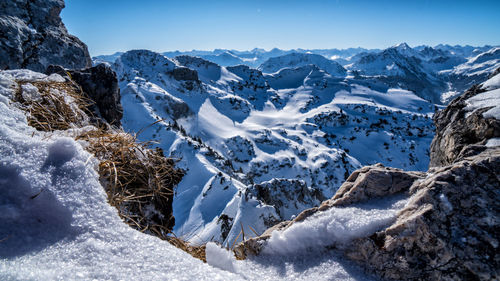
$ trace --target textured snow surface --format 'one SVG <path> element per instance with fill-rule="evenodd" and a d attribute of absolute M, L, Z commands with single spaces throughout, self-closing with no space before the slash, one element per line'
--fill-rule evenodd
<path fill-rule="evenodd" d="M 348 247 L 351 240 L 368 236 L 394 222 L 398 211 L 402 209 L 408 200 L 403 196 L 394 196 L 390 198 L 378 199 L 349 207 L 333 208 L 316 214 L 300 222 L 295 223 L 284 231 L 275 231 L 266 243 L 262 252 L 258 257 L 252 257 L 244 261 L 238 261 L 226 250 L 221 248 L 214 243 L 207 243 L 207 262 L 212 265 L 241 275 L 251 280 L 354 280 L 369 280 L 370 277 L 366 276 L 360 269 L 348 262 L 335 251 L 327 250 L 327 247 L 334 246 L 338 248 Z"/>
<path fill-rule="evenodd" d="M 303 221 L 294 224 L 283 231 L 274 231 L 263 251 L 270 254 L 292 255 L 306 251 L 321 249 L 328 246 L 333 246 L 342 247 L 348 245 L 349 242 L 354 239 L 368 236 L 377 231 L 391 224 L 396 218 L 397 212 L 405 206 L 407 199 L 398 196 L 393 198 L 386 198 L 365 203 L 356 206 L 339 208 L 335 207 L 329 209 L 323 212 L 319 212 Z"/>
<path fill-rule="evenodd" d="M 231 280 L 239 278 L 227 272 L 216 269 L 205 264 L 166 242 L 134 230 L 121 221 L 115 209 L 108 204 L 94 167 L 98 163 L 72 139 L 54 134 L 42 136 L 28 125 L 24 114 L 8 103 L 15 86 L 14 79 L 30 80 L 47 78 L 46 76 L 28 71 L 2 71 L 0 75 L 0 217 L 2 223 L 0 230 L 0 280 L 93 280 Z"/>
<path fill-rule="evenodd" d="M 483 115 L 485 118 L 493 118 L 500 119 L 500 74 L 498 74 L 493 77 L 482 84 L 482 87 L 488 91 L 478 94 L 466 100 L 467 105 L 466 110 L 472 112 L 482 108 L 491 107 L 491 108 L 484 112 Z"/>
<path fill-rule="evenodd" d="M 366 275 L 359 267 L 348 261 L 338 253 L 334 251 L 319 250 L 315 251 L 306 251 L 292 255 L 262 254 L 256 257 L 249 257 L 248 259 L 241 261 L 236 260 L 228 251 L 219 247 L 215 243 L 210 243 L 206 246 L 211 248 L 209 252 L 207 248 L 207 257 L 208 263 L 214 266 L 225 268 L 237 274 L 246 280 L 337 280 L 341 281 L 346 280 L 377 280 L 376 278 Z"/>

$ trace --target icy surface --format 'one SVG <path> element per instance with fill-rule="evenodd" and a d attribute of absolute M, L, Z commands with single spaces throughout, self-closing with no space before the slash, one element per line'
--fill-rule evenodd
<path fill-rule="evenodd" d="M 118 280 L 122 279 L 133 280 L 191 280 L 195 279 L 228 280 L 239 279 L 235 275 L 210 267 L 166 242 L 134 230 L 121 221 L 115 209 L 107 203 L 105 194 L 94 168 L 97 163 L 78 143 L 67 137 L 59 137 L 57 133 L 44 137 L 28 126 L 24 114 L 15 108 L 9 101 L 10 92 L 15 84 L 12 75 L 26 79 L 46 79 L 43 75 L 25 71 L 0 72 L 0 166 L 0 216 L 2 223 L 0 230 L 0 280 L 71 280 L 80 279 Z"/>

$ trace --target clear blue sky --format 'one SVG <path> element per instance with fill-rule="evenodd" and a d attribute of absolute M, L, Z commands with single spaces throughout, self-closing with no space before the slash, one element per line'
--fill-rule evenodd
<path fill-rule="evenodd" d="M 219 48 L 245 50 L 257 47 L 268 49 L 275 47 L 286 49 L 344 48 L 351 47 L 384 48 L 404 41 L 412 46 L 424 44 L 435 45 L 439 43 L 481 45 L 500 45 L 500 0 L 481 1 L 441 0 L 311 0 L 304 1 L 286 0 L 249 1 L 233 0 L 183 0 L 179 1 L 141 0 L 66 0 L 66 7 L 62 12 L 62 18 L 68 30 L 86 43 L 92 55 L 108 54 L 133 49 L 148 49 L 156 51 L 189 50 L 195 49 L 208 50 Z"/>

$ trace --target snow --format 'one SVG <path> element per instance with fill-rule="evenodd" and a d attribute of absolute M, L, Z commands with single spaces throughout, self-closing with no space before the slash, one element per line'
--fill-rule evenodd
<path fill-rule="evenodd" d="M 482 88 L 483 88 L 487 90 L 494 90 L 500 88 L 500 74 L 498 74 L 488 80 L 482 84 Z"/>
<path fill-rule="evenodd" d="M 398 211 L 402 209 L 408 201 L 407 197 L 399 196 L 394 196 L 390 198 L 376 199 L 349 207 L 334 207 L 325 211 L 317 213 L 300 222 L 295 222 L 288 228 L 282 231 L 274 231 L 270 239 L 265 242 L 262 253 L 256 257 L 250 256 L 247 260 L 238 261 L 225 249 L 211 242 L 207 244 L 207 262 L 212 265 L 238 274 L 250 280 L 343 280 L 371 280 L 360 269 L 346 261 L 337 251 L 327 250 L 327 247 L 335 246 L 337 249 L 349 246 L 349 242 L 356 238 L 365 237 L 389 225 L 395 221 Z"/>
<path fill-rule="evenodd" d="M 489 139 L 485 145 L 488 147 L 491 147 L 500 146 L 500 138 L 492 138 L 490 139 Z"/>
<path fill-rule="evenodd" d="M 233 272 L 235 271 L 233 263 L 236 261 L 232 252 L 225 249 L 212 242 L 206 243 L 206 255 L 207 263 L 212 266 L 228 271 Z"/>
<path fill-rule="evenodd" d="M 464 109 L 469 112 L 467 116 L 471 114 L 475 111 L 482 108 L 491 107 L 491 108 L 483 113 L 484 118 L 493 118 L 500 119 L 500 75 L 499 73 L 482 84 L 481 85 L 483 89 L 487 90 L 486 92 L 480 93 L 466 100 L 467 107 Z"/>
<path fill-rule="evenodd" d="M 58 280 L 95 279 L 106 280 L 133 279 L 137 280 L 162 279 L 191 280 L 196 279 L 231 280 L 239 278 L 225 271 L 218 270 L 205 264 L 166 242 L 134 230 L 122 222 L 114 208 L 109 205 L 95 169 L 97 162 L 85 151 L 79 143 L 67 137 L 60 137 L 58 132 L 44 136 L 28 126 L 24 114 L 9 102 L 15 78 L 22 77 L 26 80 L 48 79 L 45 75 L 23 70 L 0 72 L 0 178 L 0 212 L 2 220 L 0 231 L 0 280 Z"/>
<path fill-rule="evenodd" d="M 333 207 L 323 212 L 319 212 L 301 222 L 294 223 L 288 228 L 283 231 L 274 231 L 263 251 L 268 254 L 293 255 L 301 252 L 320 249 L 334 245 L 338 247 L 343 247 L 348 246 L 348 242 L 356 238 L 366 237 L 377 231 L 391 224 L 396 218 L 397 212 L 405 206 L 407 198 L 395 197 L 370 202 L 348 207 Z"/>

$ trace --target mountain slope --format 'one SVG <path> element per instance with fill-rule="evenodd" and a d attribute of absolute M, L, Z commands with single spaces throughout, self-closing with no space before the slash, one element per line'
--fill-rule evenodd
<path fill-rule="evenodd" d="M 114 64 L 120 83 L 124 113 L 122 124 L 127 131 L 140 132 L 139 139 L 147 141 L 155 140 L 167 155 L 179 159 L 178 166 L 186 170 L 186 174 L 177 188 L 174 201 L 175 233 L 196 242 L 212 240 L 229 244 L 235 240 L 243 227 L 246 233 L 260 232 L 304 209 L 317 205 L 323 198 L 331 196 L 350 173 L 362 165 L 379 161 L 396 166 L 424 170 L 427 164 L 426 150 L 432 137 L 431 116 L 435 106 L 409 92 L 379 85 L 377 81 L 336 78 L 315 66 L 307 65 L 297 68 L 289 68 L 275 74 L 264 74 L 247 66 L 223 67 L 197 57 L 181 56 L 171 59 L 152 52 L 139 50 L 125 53 Z M 191 71 L 192 75 L 181 77 L 175 74 L 180 71 Z"/>

